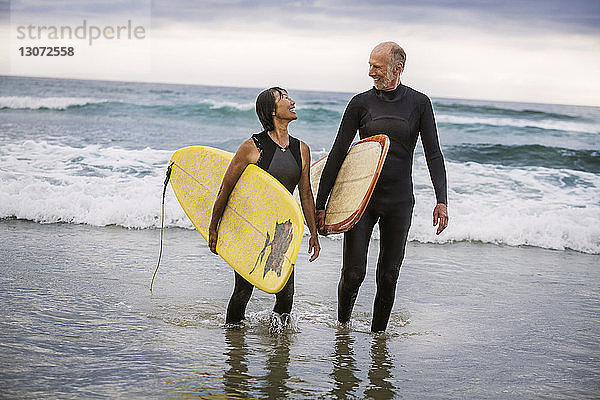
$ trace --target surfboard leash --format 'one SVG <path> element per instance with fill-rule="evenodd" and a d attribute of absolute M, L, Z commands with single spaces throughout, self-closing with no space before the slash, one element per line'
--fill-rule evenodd
<path fill-rule="evenodd" d="M 167 168 L 162 197 L 161 214 L 161 220 L 160 243 L 160 248 L 158 260 L 152 279 L 150 287 L 150 292 L 152 292 L 153 283 L 159 267 L 162 255 L 163 249 L 163 242 L 164 220 L 164 213 L 166 192 L 167 186 L 170 180 L 171 173 L 172 167 L 175 162 L 173 160 Z"/>

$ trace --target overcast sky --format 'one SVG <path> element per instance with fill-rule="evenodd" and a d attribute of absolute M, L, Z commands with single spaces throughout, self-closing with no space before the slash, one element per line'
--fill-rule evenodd
<path fill-rule="evenodd" d="M 600 105 L 600 0 L 470 1 L 312 1 L 308 0 L 286 1 L 198 1 L 166 0 L 108 1 L 38 0 L 5 2 L 0 1 L 2 47 L 7 50 L 0 58 L 0 74 L 185 83 L 250 87 L 283 86 L 288 88 L 352 92 L 363 91 L 373 86 L 368 76 L 368 56 L 373 46 L 382 41 L 393 40 L 405 48 L 408 58 L 402 82 L 434 97 L 445 97 Z M 144 26 L 143 40 L 97 40 L 91 47 L 88 41 L 16 39 L 18 26 L 81 25 L 84 20 L 101 28 L 131 22 L 135 26 Z M 25 57 L 18 54 L 19 46 L 73 45 L 77 54 L 72 57 Z"/>

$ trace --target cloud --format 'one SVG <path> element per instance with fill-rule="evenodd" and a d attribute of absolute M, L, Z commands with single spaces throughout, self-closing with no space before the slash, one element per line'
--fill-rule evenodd
<path fill-rule="evenodd" d="M 150 0 L 135 0 L 127 1 L 105 0 L 96 0 L 92 2 L 69 0 L 12 0 L 10 3 L 10 12 L 12 17 L 16 17 L 21 21 L 28 21 L 46 23 L 68 23 L 81 22 L 81 19 L 113 21 L 120 19 L 127 19 L 142 14 L 150 16 L 152 4 Z"/>
<path fill-rule="evenodd" d="M 31 16 L 57 16 L 67 19 L 74 16 L 102 17 L 113 18 L 134 15 L 141 10 L 152 12 L 153 25 L 160 27 L 167 25 L 186 24 L 219 26 L 230 29 L 240 26 L 252 25 L 259 29 L 263 25 L 306 31 L 313 30 L 324 31 L 341 30 L 369 31 L 386 24 L 407 25 L 412 26 L 426 23 L 434 32 L 437 27 L 452 26 L 468 26 L 474 29 L 496 30 L 510 28 L 509 32 L 548 31 L 596 35 L 600 33 L 600 0 L 506 0 L 502 1 L 448 0 L 422 0 L 418 2 L 405 2 L 394 0 L 373 0 L 367 3 L 363 0 L 220 0 L 191 1 L 187 0 L 135 0 L 131 1 L 103 0 L 84 2 L 77 0 L 0 0 L 0 10 L 11 8 L 13 13 Z"/>
<path fill-rule="evenodd" d="M 78 56 L 62 69 L 59 76 L 98 79 L 143 80 L 149 81 L 251 87 L 271 86 L 275 83 L 294 89 L 311 89 L 353 92 L 370 87 L 371 83 L 366 73 L 369 50 L 383 40 L 395 40 L 407 50 L 408 60 L 404 78 L 408 84 L 433 96 L 573 103 L 578 104 L 597 104 L 600 95 L 600 1 L 521 0 L 493 1 L 423 0 L 418 3 L 396 1 L 320 0 L 195 1 L 173 0 L 139 0 L 131 2 L 101 0 L 90 3 L 70 0 L 13 0 L 13 13 L 43 20 L 47 17 L 79 25 L 83 17 L 98 25 L 121 24 L 129 19 L 148 27 L 149 39 L 135 43 L 118 42 L 123 48 L 115 49 L 116 42 L 97 43 L 92 50 L 78 46 Z M 148 57 L 151 61 L 148 75 L 140 72 Z M 39 69 L 47 76 L 58 69 Z M 105 68 L 103 60 L 111 60 L 111 68 Z M 13 61 L 11 73 L 26 74 L 25 70 L 15 72 Z M 84 58 L 84 50 L 90 50 L 89 59 Z"/>
<path fill-rule="evenodd" d="M 307 30 L 316 29 L 323 31 L 342 29 L 346 30 L 369 31 L 385 24 L 410 25 L 427 24 L 433 28 L 447 26 L 467 26 L 477 29 L 495 30 L 510 27 L 510 32 L 539 31 L 559 31 L 569 33 L 600 34 L 600 1 L 573 0 L 568 2 L 561 0 L 485 1 L 423 0 L 417 3 L 377 0 L 368 2 L 353 0 L 338 1 L 334 0 L 318 1 L 208 1 L 192 2 L 181 0 L 155 0 L 152 7 L 153 17 L 158 25 L 192 22 L 196 24 L 218 24 L 229 27 L 236 24 L 252 24 L 256 26 L 263 24 L 275 24 L 293 29 Z"/>

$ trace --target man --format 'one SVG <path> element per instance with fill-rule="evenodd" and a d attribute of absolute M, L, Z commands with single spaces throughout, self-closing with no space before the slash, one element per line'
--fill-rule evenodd
<path fill-rule="evenodd" d="M 406 56 L 404 50 L 395 42 L 385 42 L 376 46 L 371 53 L 369 61 L 369 75 L 374 81 L 374 88 L 353 97 L 347 106 L 321 178 L 316 203 L 318 227 L 323 235 L 326 203 L 344 158 L 358 130 L 361 139 L 377 134 L 387 134 L 391 142 L 386 160 L 369 204 L 359 222 L 350 230 L 344 234 L 343 263 L 338 290 L 338 321 L 344 325 L 349 323 L 356 297 L 366 273 L 367 253 L 370 239 L 375 223 L 379 223 L 380 237 L 380 248 L 376 277 L 377 287 L 371 329 L 375 333 L 386 329 L 395 298 L 396 284 L 404 256 L 405 246 L 411 221 L 414 202 L 412 187 L 412 169 L 413 155 L 417 140 L 420 135 L 437 200 L 433 213 L 433 225 L 438 226 L 436 234 L 440 234 L 448 225 L 446 175 L 443 157 L 440 148 L 431 102 L 427 96 L 401 84 L 400 77 L 405 65 Z"/>

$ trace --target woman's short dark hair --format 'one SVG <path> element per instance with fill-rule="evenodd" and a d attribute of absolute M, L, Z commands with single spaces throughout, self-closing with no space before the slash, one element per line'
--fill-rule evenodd
<path fill-rule="evenodd" d="M 278 92 L 281 97 L 282 95 L 288 91 L 279 87 L 272 87 L 261 92 L 258 96 L 256 102 L 256 112 L 259 119 L 265 131 L 274 131 L 273 113 L 275 110 L 276 105 L 274 92 Z"/>

